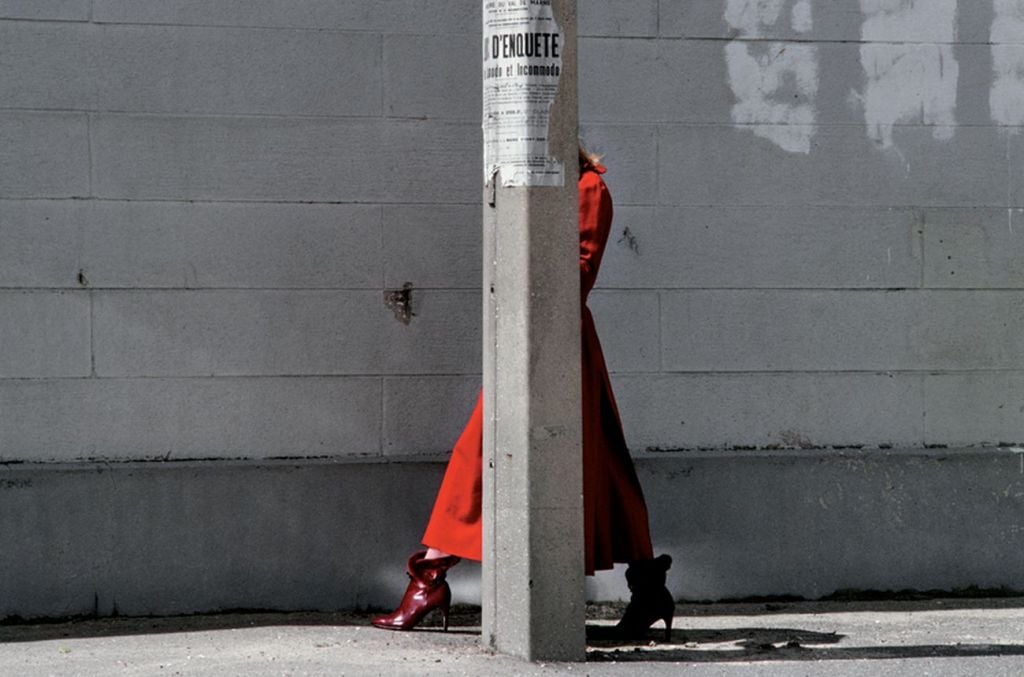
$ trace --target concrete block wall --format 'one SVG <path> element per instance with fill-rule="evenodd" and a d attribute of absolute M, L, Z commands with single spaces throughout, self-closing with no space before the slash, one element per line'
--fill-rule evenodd
<path fill-rule="evenodd" d="M 0 86 L 0 337 L 1 461 L 66 461 L 443 454 L 473 404 L 479 369 L 479 101 L 450 96 L 449 89 L 476 91 L 475 39 L 480 21 L 474 3 L 254 2 L 241 9 L 231 3 L 69 1 L 58 3 L 0 2 L 0 49 L 7 74 Z M 403 324 L 385 303 L 385 291 L 411 284 L 412 321 Z M 422 407 L 417 401 L 440 392 L 449 395 Z"/>
<path fill-rule="evenodd" d="M 599 329 L 607 340 L 629 441 L 640 450 L 802 447 L 906 447 L 1007 445 L 1024 441 L 1024 401 L 1004 385 L 1018 373 L 1024 351 L 1019 324 L 1023 288 L 1014 262 L 1024 250 L 1021 204 L 1024 79 L 1010 66 L 1024 60 L 1021 2 L 834 2 L 817 0 L 661 2 L 619 4 L 582 1 L 581 102 L 585 137 L 607 157 L 618 214 L 596 301 L 630 310 L 632 318 L 597 312 Z M 657 337 L 634 330 L 657 327 Z"/>
<path fill-rule="evenodd" d="M 268 458 L 345 460 L 330 472 L 396 482 L 373 495 L 402 494 L 413 472 L 382 473 L 375 464 L 438 460 L 453 442 L 476 397 L 480 356 L 480 190 L 479 3 L 471 0 L 261 0 L 249 2 L 174 0 L 0 0 L 0 399 L 0 464 L 35 463 L 33 472 L 80 473 L 112 461 L 200 460 L 216 466 L 234 458 L 269 483 Z M 715 493 L 698 505 L 675 498 L 669 479 L 701 453 L 767 454 L 758 482 L 786 482 L 769 457 L 778 448 L 818 449 L 826 459 L 847 449 L 986 447 L 1024 442 L 1021 239 L 1024 235 L 1024 33 L 1020 0 L 907 2 L 580 0 L 582 135 L 607 159 L 616 223 L 592 305 L 611 369 L 629 441 L 643 461 L 663 534 L 674 508 L 697 527 L 735 499 Z M 683 568 L 677 594 L 694 597 L 776 593 L 864 584 L 855 578 L 788 585 L 783 577 L 699 587 L 700 561 L 686 559 L 687 538 L 665 535 Z M 0 481 L 0 513 L 53 499 L 58 475 Z M 396 527 L 384 549 L 388 562 L 419 536 L 418 525 Z M 173 473 L 168 505 L 188 500 L 196 466 Z M 413 315 L 404 323 L 385 298 L 408 284 Z M 32 581 L 36 547 L 2 563 L 21 568 L 20 586 Z M 334 606 L 389 599 L 362 589 L 331 598 Z M 211 590 L 190 592 L 196 610 L 227 604 Z M 268 606 L 306 605 L 306 591 L 266 597 Z M 1018 495 L 1006 488 L 999 508 L 1024 516 Z M 78 604 L 46 607 L 49 614 L 86 611 L 92 591 Z M 136 465 L 117 476 L 143 496 Z M 994 570 L 959 583 L 1011 581 Z M 812 471 L 805 476 L 808 506 L 818 505 Z M 762 504 L 763 515 L 787 515 L 793 506 Z M 116 534 L 120 510 L 96 518 Z M 0 613 L 33 614 L 30 607 L 0 607 Z M 899 544 L 895 538 L 877 545 L 878 557 Z M 710 529 L 701 547 L 717 547 Z"/>
<path fill-rule="evenodd" d="M 47 446 L 31 418 L 6 417 L 2 461 L 254 456 L 443 454 L 470 406 L 479 353 L 479 103 L 475 55 L 478 3 L 259 2 L 241 11 L 231 3 L 84 1 L 0 4 L 0 42 L 9 75 L 0 84 L 1 307 L 0 387 L 10 403 L 49 392 L 47 425 L 78 445 Z M 902 446 L 995 444 L 1024 441 L 1021 406 L 1002 385 L 1019 371 L 1023 277 L 1015 264 L 1021 236 L 1022 136 L 998 106 L 1024 90 L 998 71 L 999 54 L 1020 55 L 1024 35 L 998 28 L 1013 17 L 1005 2 L 972 3 L 917 16 L 911 6 L 884 12 L 827 2 L 584 2 L 580 2 L 582 111 L 585 139 L 606 157 L 618 217 L 594 305 L 634 446 L 651 450 L 767 446 Z M 219 433 L 202 440 L 185 407 L 163 413 L 160 426 L 180 430 L 181 445 L 144 432 L 163 379 L 188 402 L 215 386 L 239 401 L 260 400 L 267 384 L 292 378 L 305 411 L 313 400 L 327 423 L 310 427 L 281 407 L 272 420 L 288 443 L 266 450 L 240 426 L 231 444 Z M 401 324 L 383 302 L 383 291 L 412 284 L 413 321 Z M 417 408 L 413 395 L 434 387 L 452 399 Z M 311 396 L 326 387 L 365 393 L 352 400 Z M 951 378 L 977 394 L 949 404 Z M 917 63 L 916 70 L 869 68 L 886 60 Z M 879 41 L 908 22 L 903 40 Z M 245 419 L 225 401 L 220 415 Z"/>

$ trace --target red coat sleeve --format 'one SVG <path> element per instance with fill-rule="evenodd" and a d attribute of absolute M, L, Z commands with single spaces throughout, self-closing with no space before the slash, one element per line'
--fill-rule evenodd
<path fill-rule="evenodd" d="M 584 171 L 581 175 L 578 186 L 579 200 L 579 219 L 581 294 L 585 298 L 594 286 L 606 243 L 610 232 L 613 210 L 611 197 L 606 185 L 596 171 Z"/>

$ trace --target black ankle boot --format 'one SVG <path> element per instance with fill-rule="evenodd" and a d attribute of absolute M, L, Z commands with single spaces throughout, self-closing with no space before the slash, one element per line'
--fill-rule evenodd
<path fill-rule="evenodd" d="M 651 625 L 661 619 L 665 624 L 665 641 L 670 641 L 672 623 L 675 605 L 672 597 L 665 585 L 667 570 L 671 567 L 672 558 L 668 555 L 662 555 L 654 559 L 635 561 L 630 564 L 626 572 L 627 583 L 631 592 L 631 599 L 622 618 L 616 626 L 616 633 L 620 638 L 645 638 Z"/>

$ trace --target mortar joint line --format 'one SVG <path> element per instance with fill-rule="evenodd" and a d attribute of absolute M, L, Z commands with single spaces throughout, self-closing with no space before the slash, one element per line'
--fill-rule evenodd
<path fill-rule="evenodd" d="M 927 382 L 929 377 L 929 373 L 919 373 L 918 378 L 918 382 L 921 411 L 921 418 L 922 426 L 921 431 L 922 435 L 921 446 L 926 448 L 929 438 L 928 425 L 929 427 L 927 396 Z"/>
<path fill-rule="evenodd" d="M 926 236 L 927 222 L 924 216 L 925 210 L 921 209 L 918 213 L 920 231 L 916 236 L 918 240 L 918 245 L 920 249 L 921 259 L 919 278 L 919 287 L 922 291 L 926 288 L 927 278 L 927 258 L 926 244 L 927 240 Z"/>
<path fill-rule="evenodd" d="M 89 199 L 95 198 L 94 177 L 94 166 L 95 160 L 93 150 L 93 112 L 86 112 L 86 135 L 87 147 L 88 169 L 88 195 Z"/>
<path fill-rule="evenodd" d="M 90 378 L 97 378 L 96 368 L 95 329 L 95 321 L 94 304 L 95 298 L 94 291 L 89 289 L 89 327 L 90 363 Z"/>
<path fill-rule="evenodd" d="M 656 293 L 658 305 L 658 343 L 657 347 L 658 353 L 658 367 L 659 373 L 663 373 L 665 368 L 664 351 L 664 327 L 665 323 L 662 293 Z"/>
<path fill-rule="evenodd" d="M 387 70 L 385 63 L 386 55 L 385 44 L 385 35 L 382 31 L 378 36 L 379 81 L 380 87 L 379 95 L 380 113 L 381 118 L 387 118 L 386 103 L 386 84 L 385 82 Z"/>
<path fill-rule="evenodd" d="M 1005 148 L 1006 174 L 1006 202 L 1011 229 L 1012 230 L 1013 185 L 1012 156 L 1012 137 L 1008 132 L 1005 136 L 1006 145 Z"/>
<path fill-rule="evenodd" d="M 382 375 L 378 380 L 380 413 L 378 424 L 378 455 L 382 458 L 385 454 L 384 444 L 385 430 L 385 418 L 386 414 L 385 393 L 385 376 Z"/>

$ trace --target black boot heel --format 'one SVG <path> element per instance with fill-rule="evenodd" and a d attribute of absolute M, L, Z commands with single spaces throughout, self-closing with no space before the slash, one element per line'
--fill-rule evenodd
<path fill-rule="evenodd" d="M 662 555 L 654 559 L 632 562 L 626 572 L 627 583 L 631 592 L 631 599 L 622 618 L 615 627 L 616 635 L 622 638 L 639 639 L 646 637 L 651 625 L 661 619 L 665 624 L 665 642 L 670 641 L 675 607 L 674 600 L 665 585 L 667 571 L 670 567 L 672 561 L 670 555 Z"/>

